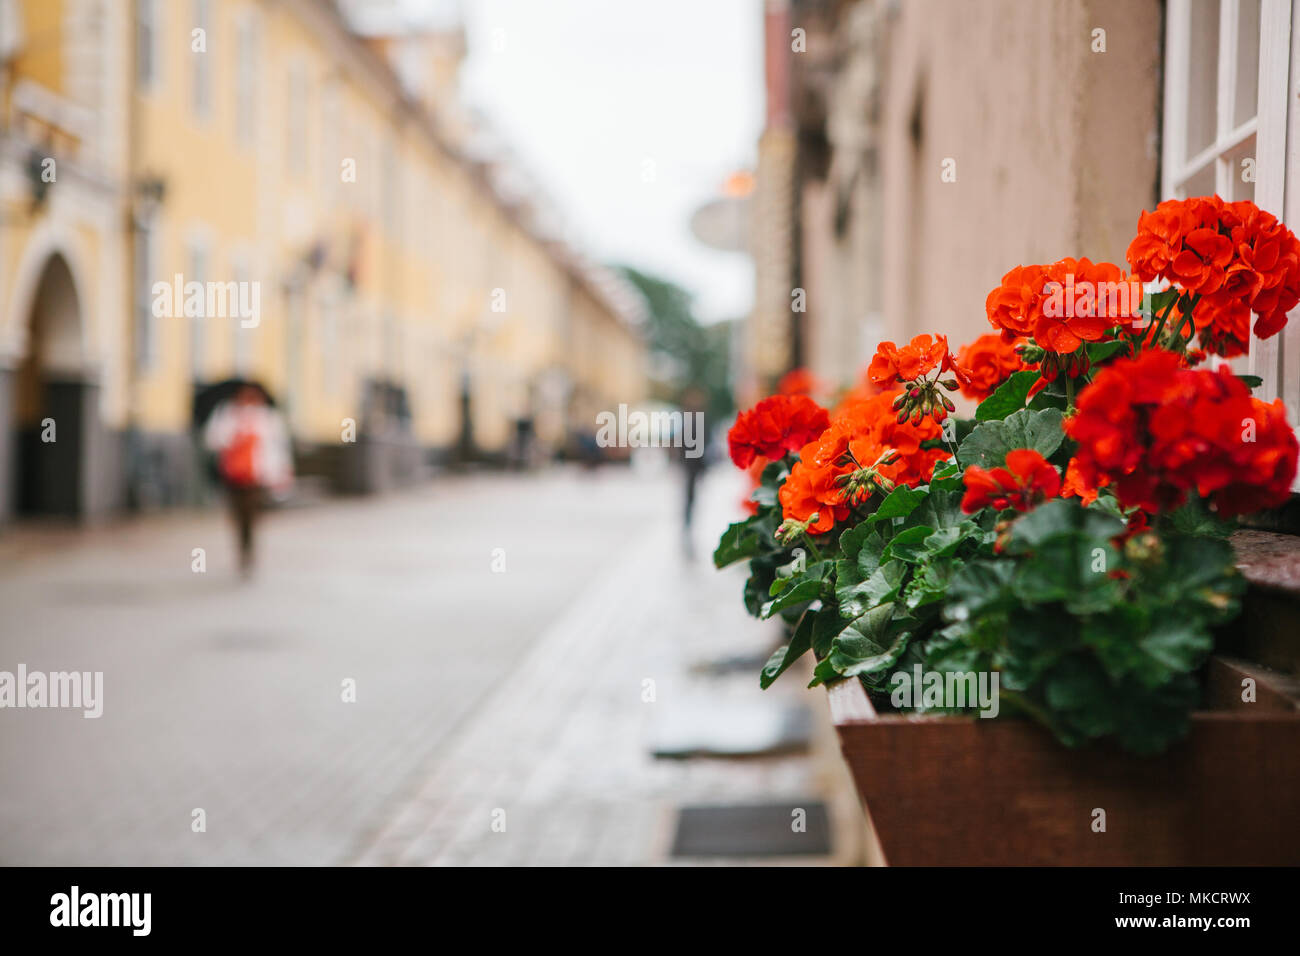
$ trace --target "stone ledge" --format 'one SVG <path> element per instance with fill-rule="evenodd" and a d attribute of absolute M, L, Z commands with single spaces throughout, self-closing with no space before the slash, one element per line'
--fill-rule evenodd
<path fill-rule="evenodd" d="M 1300 597 L 1300 536 L 1255 530 L 1242 530 L 1233 534 L 1231 541 L 1238 557 L 1238 566 L 1251 586 Z"/>
<path fill-rule="evenodd" d="M 1238 557 L 1238 565 L 1249 585 L 1243 601 L 1241 616 L 1220 634 L 1220 650 L 1287 675 L 1300 678 L 1300 536 L 1257 530 L 1243 530 L 1234 534 L 1231 540 Z"/>

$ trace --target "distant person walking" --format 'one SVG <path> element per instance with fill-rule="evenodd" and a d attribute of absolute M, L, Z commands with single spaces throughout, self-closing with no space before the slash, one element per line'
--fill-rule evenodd
<path fill-rule="evenodd" d="M 699 386 L 690 386 L 684 392 L 681 401 L 684 433 L 682 437 L 680 459 L 683 477 L 682 541 L 685 555 L 689 558 L 694 558 L 693 522 L 698 482 L 708 467 L 707 433 L 702 427 L 685 429 L 686 416 L 698 416 L 702 422 L 708 396 Z M 693 435 L 698 444 L 693 448 L 686 447 L 686 438 Z"/>
<path fill-rule="evenodd" d="M 256 386 L 245 385 L 213 412 L 205 430 L 205 446 L 216 455 L 217 470 L 226 491 L 238 538 L 240 570 L 246 577 L 252 572 L 255 555 L 255 528 L 269 491 L 287 488 L 292 481 L 292 463 L 287 430 L 279 414 L 269 404 L 263 391 Z"/>

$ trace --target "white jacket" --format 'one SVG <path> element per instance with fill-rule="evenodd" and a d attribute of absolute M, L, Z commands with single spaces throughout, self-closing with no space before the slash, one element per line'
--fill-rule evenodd
<path fill-rule="evenodd" d="M 291 485 L 293 477 L 291 449 L 287 430 L 280 415 L 270 406 L 255 404 L 240 405 L 231 400 L 223 403 L 214 411 L 205 429 L 204 445 L 219 456 L 242 432 L 251 431 L 258 435 L 257 453 L 254 459 L 256 482 L 259 486 L 279 490 Z"/>

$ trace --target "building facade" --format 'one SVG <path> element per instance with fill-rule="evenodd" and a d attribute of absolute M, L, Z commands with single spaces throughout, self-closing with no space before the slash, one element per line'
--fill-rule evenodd
<path fill-rule="evenodd" d="M 769 42 L 769 75 L 775 50 L 798 146 L 791 197 L 792 283 L 806 292 L 806 311 L 792 314 L 784 365 L 806 365 L 831 388 L 851 385 L 882 339 L 905 340 L 924 331 L 946 332 L 957 345 L 990 331 L 984 315 L 984 297 L 1013 265 L 1075 256 L 1122 262 L 1139 214 L 1160 198 L 1164 4 L 1153 0 L 769 0 L 769 10 L 781 9 L 786 43 Z"/>
<path fill-rule="evenodd" d="M 234 377 L 256 379 L 277 398 L 291 427 L 302 471 L 319 473 L 341 490 L 376 490 L 416 479 L 433 462 L 452 459 L 519 460 L 553 454 L 595 421 L 579 417 L 579 403 L 611 408 L 643 398 L 645 386 L 637 300 L 605 270 L 589 265 L 538 228 L 529 205 L 501 189 L 497 160 L 470 156 L 454 123 L 455 70 L 465 46 L 456 28 L 414 36 L 359 35 L 333 2 L 317 0 L 2 0 L 0 21 L 0 416 L 13 423 L 0 457 L 1 513 L 102 514 L 115 508 L 191 502 L 202 497 L 203 471 L 191 426 L 194 396 L 207 385 Z"/>

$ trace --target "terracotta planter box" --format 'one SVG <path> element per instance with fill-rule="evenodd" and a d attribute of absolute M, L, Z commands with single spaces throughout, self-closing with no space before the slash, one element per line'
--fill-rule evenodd
<path fill-rule="evenodd" d="M 915 717 L 876 713 L 858 680 L 845 680 L 828 688 L 832 717 L 857 788 L 890 865 L 1300 865 L 1300 715 L 1293 700 L 1266 684 L 1257 672 L 1215 658 L 1210 664 L 1207 698 L 1216 709 L 1195 713 L 1190 736 L 1160 757 L 1143 759 L 1106 746 L 1070 751 L 1028 720 L 963 717 Z M 1242 676 L 1257 677 L 1258 701 L 1240 702 Z M 1105 809 L 1105 832 L 1093 831 L 1094 808 Z"/>

